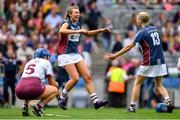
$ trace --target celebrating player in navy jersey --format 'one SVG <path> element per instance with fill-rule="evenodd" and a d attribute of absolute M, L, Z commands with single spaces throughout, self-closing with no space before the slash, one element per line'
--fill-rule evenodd
<path fill-rule="evenodd" d="M 25 116 L 29 116 L 28 107 L 30 100 L 39 100 L 40 98 L 40 102 L 37 105 L 33 107 L 33 113 L 37 116 L 43 116 L 43 112 L 42 111 L 44 106 L 50 101 L 58 95 L 59 95 L 58 89 L 57 88 L 58 86 L 56 82 L 53 78 L 54 74 L 52 70 L 52 66 L 49 60 L 50 54 L 48 50 L 44 48 L 39 48 L 35 51 L 34 55 L 34 59 L 33 59 L 26 63 L 25 67 L 24 68 L 23 73 L 21 77 L 21 79 L 18 83 L 15 90 L 16 92 L 16 94 L 19 99 L 24 100 L 23 108 L 22 111 L 22 115 Z M 46 78 L 48 79 L 49 85 L 45 85 L 42 83 L 44 83 Z"/>
<path fill-rule="evenodd" d="M 84 78 L 85 84 L 85 86 L 88 92 L 93 103 L 95 109 L 97 109 L 101 107 L 106 105 L 108 101 L 104 100 L 105 101 L 100 101 L 97 96 L 95 92 L 94 86 L 92 80 L 92 78 L 89 71 L 87 66 L 84 61 L 82 57 L 78 52 L 78 46 L 80 35 L 81 34 L 82 34 L 90 36 L 95 35 L 102 32 L 111 32 L 111 30 L 107 28 L 100 29 L 88 31 L 89 30 L 84 29 L 78 21 L 80 16 L 79 8 L 76 6 L 72 6 L 68 8 L 66 15 L 66 20 L 63 22 L 62 22 L 59 32 L 61 36 L 61 40 L 60 40 L 57 48 L 58 58 L 58 62 L 59 66 L 64 66 L 65 69 L 70 76 L 71 78 L 67 83 L 64 88 L 60 97 L 59 98 L 60 101 L 59 104 L 60 107 L 65 110 L 67 109 L 67 98 L 68 94 L 73 87 L 78 81 L 79 79 L 79 75 L 80 75 Z"/>
<path fill-rule="evenodd" d="M 138 26 L 142 28 L 137 34 L 135 40 L 130 44 L 121 49 L 120 51 L 114 54 L 109 54 L 105 56 L 105 58 L 107 61 L 111 61 L 117 57 L 122 55 L 127 52 L 137 44 L 138 44 L 141 46 L 143 55 L 143 61 L 137 73 L 136 79 L 135 80 L 133 89 L 132 94 L 131 102 L 128 111 L 131 112 L 135 112 L 135 109 L 136 103 L 138 99 L 140 91 L 140 88 L 144 80 L 148 77 L 155 77 L 155 83 L 156 87 L 164 98 L 167 106 L 167 112 L 172 113 L 174 106 L 172 103 L 167 91 L 163 86 L 162 84 L 162 80 L 163 76 L 167 74 L 167 70 L 166 65 L 164 59 L 162 45 L 158 31 L 156 27 L 148 25 L 150 17 L 148 13 L 144 12 L 140 12 L 137 16 L 137 20 Z"/>

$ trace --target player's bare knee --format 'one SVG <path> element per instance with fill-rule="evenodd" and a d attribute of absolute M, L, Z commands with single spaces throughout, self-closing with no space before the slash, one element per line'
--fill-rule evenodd
<path fill-rule="evenodd" d="M 52 86 L 50 90 L 51 90 L 52 93 L 56 93 L 57 95 L 58 91 L 57 87 L 53 86 Z"/>
<path fill-rule="evenodd" d="M 72 76 L 72 80 L 75 82 L 78 82 L 79 80 L 79 76 L 75 76 L 73 78 Z"/>

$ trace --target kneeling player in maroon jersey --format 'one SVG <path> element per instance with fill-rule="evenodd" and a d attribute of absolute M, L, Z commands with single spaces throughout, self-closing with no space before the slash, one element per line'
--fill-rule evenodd
<path fill-rule="evenodd" d="M 37 105 L 33 106 L 33 113 L 37 116 L 43 116 L 43 107 L 50 101 L 59 94 L 58 89 L 57 90 L 58 85 L 54 79 L 53 78 L 53 73 L 51 64 L 49 61 L 50 54 L 48 50 L 43 48 L 39 48 L 35 51 L 34 55 L 34 59 L 33 59 L 26 63 L 26 65 L 25 65 L 21 79 L 18 83 L 15 90 L 16 94 L 19 99 L 24 100 L 22 111 L 22 115 L 25 116 L 29 116 L 28 107 L 29 101 L 32 100 L 39 100 L 40 98 L 40 102 Z M 44 85 L 45 79 L 48 79 L 49 85 Z"/>

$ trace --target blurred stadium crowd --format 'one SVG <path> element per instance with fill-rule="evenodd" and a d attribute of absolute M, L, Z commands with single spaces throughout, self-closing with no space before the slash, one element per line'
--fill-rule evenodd
<path fill-rule="evenodd" d="M 136 33 L 139 29 L 136 25 L 136 9 L 132 7 L 133 13 L 132 11 L 129 15 L 132 16 L 125 20 L 126 24 L 118 21 L 119 24 L 123 24 L 127 25 L 118 28 L 114 20 L 116 16 L 112 16 L 111 12 L 106 16 L 104 12 L 105 7 L 115 8 L 120 7 L 118 10 L 121 12 L 121 6 L 128 7 L 129 4 L 142 5 L 146 7 L 145 10 L 152 9 L 154 4 L 162 10 L 152 18 L 151 24 L 157 26 L 161 33 L 161 37 L 165 54 L 179 56 L 180 50 L 180 12 L 178 0 L 67 0 L 69 1 L 63 0 L 0 0 L 0 56 L 1 72 L 0 83 L 4 92 L 0 92 L 0 99 L 4 106 L 10 105 L 15 105 L 15 97 L 14 93 L 15 85 L 18 80 L 19 79 L 24 65 L 33 55 L 34 50 L 40 47 L 44 47 L 49 49 L 52 55 L 51 62 L 53 64 L 57 80 L 60 80 L 59 75 L 60 74 L 56 63 L 57 56 L 56 55 L 56 46 L 60 38 L 58 31 L 59 25 L 63 20 L 63 16 L 67 6 L 72 5 L 78 5 L 81 13 L 80 22 L 91 30 L 101 27 L 108 27 L 113 29 L 113 33 L 103 33 L 101 36 L 89 37 L 82 36 L 82 40 L 79 46 L 79 50 L 83 55 L 90 69 L 92 64 L 90 53 L 93 51 L 97 51 L 102 48 L 107 52 L 116 52 L 134 39 Z M 120 95 L 121 97 L 116 99 L 116 101 L 110 102 L 110 106 L 117 107 L 125 107 L 126 99 L 122 104 L 118 102 L 125 98 L 125 94 L 126 90 L 122 92 L 117 92 L 111 91 L 108 87 L 112 74 L 108 74 L 112 66 L 115 66 L 123 70 L 123 74 L 127 74 L 125 78 L 122 77 L 123 81 L 132 80 L 136 70 L 140 63 L 139 57 L 141 57 L 139 48 L 134 48 L 125 56 L 108 64 L 106 70 L 106 75 L 107 91 L 111 99 Z M 9 101 L 8 87 L 10 87 L 12 92 L 12 102 Z M 174 9 L 175 12 L 169 16 L 166 14 Z M 174 63 L 169 67 L 177 67 L 173 65 L 178 63 Z M 128 14 L 128 9 L 124 9 L 126 13 Z M 122 20 L 125 16 L 121 16 Z M 176 60 L 179 57 L 175 57 Z M 151 87 L 151 92 L 153 91 Z M 102 7 L 102 5 L 106 6 Z"/>

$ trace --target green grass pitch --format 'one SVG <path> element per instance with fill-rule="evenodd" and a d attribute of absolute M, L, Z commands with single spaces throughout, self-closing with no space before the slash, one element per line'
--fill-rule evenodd
<path fill-rule="evenodd" d="M 137 109 L 137 112 L 135 113 L 128 113 L 127 114 L 126 109 L 110 108 L 104 108 L 97 110 L 96 110 L 92 108 L 76 109 L 78 108 L 69 108 L 68 110 L 64 111 L 62 109 L 58 108 L 46 108 L 45 111 L 45 116 L 43 117 L 37 117 L 31 112 L 32 110 L 31 108 L 30 111 L 31 116 L 29 117 L 22 117 L 21 114 L 21 110 L 17 108 L 0 108 L 0 119 L 11 119 L 13 120 L 18 119 L 16 120 L 27 119 L 31 120 L 40 119 L 60 119 L 58 120 L 67 119 L 71 119 L 75 120 L 82 119 L 80 120 L 87 119 L 138 119 L 136 120 L 143 119 L 149 119 L 153 120 L 162 119 L 160 120 L 168 119 L 172 120 L 173 119 L 180 119 L 180 109 L 175 109 L 173 113 L 155 113 L 157 112 L 153 109 Z"/>

